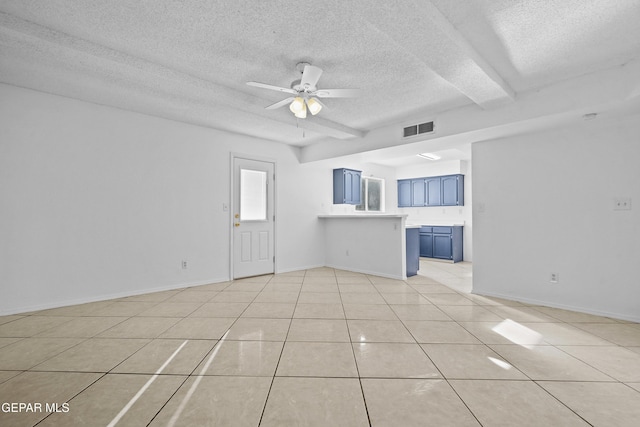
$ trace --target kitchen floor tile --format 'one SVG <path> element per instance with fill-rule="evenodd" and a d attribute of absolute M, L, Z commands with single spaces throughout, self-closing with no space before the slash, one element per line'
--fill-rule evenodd
<path fill-rule="evenodd" d="M 54 316 L 27 316 L 0 325 L 0 337 L 30 337 L 44 332 L 48 330 L 74 320 L 74 317 Z"/>
<path fill-rule="evenodd" d="M 73 338 L 91 338 L 127 320 L 127 317 L 78 317 L 59 326 L 53 327 L 35 336 L 40 337 L 50 337 Z"/>
<path fill-rule="evenodd" d="M 231 341 L 225 340 L 219 342 L 213 351 L 202 362 L 195 372 L 200 375 L 250 376 L 264 376 L 273 377 L 282 351 L 283 343 L 270 341 Z"/>
<path fill-rule="evenodd" d="M 98 335 L 98 337 L 121 338 L 155 338 L 168 329 L 177 323 L 181 319 L 172 317 L 133 317 L 123 321 Z"/>
<path fill-rule="evenodd" d="M 246 425 L 252 427 L 282 425 L 427 425 L 452 426 L 535 425 L 634 425 L 640 392 L 640 324 L 471 294 L 471 264 L 422 261 L 419 274 L 403 281 L 325 267 L 256 277 L 0 317 L 0 398 L 69 402 L 71 411 L 14 418 L 15 414 L 0 414 L 0 425 L 107 425 L 140 389 L 139 399 L 130 406 L 118 425 Z"/>
<path fill-rule="evenodd" d="M 155 374 L 172 356 L 177 351 L 175 355 L 162 371 L 163 375 L 190 375 L 213 348 L 217 341 L 215 340 L 193 340 L 171 339 L 155 339 L 147 344 L 129 357 L 112 370 L 111 373 Z M 185 341 L 187 342 L 182 346 Z"/>
<path fill-rule="evenodd" d="M 336 377 L 358 377 L 353 351 L 350 343 L 327 343 L 305 342 L 294 342 L 286 341 L 284 348 L 275 376 Z"/>
<path fill-rule="evenodd" d="M 6 323 L 12 322 L 19 319 L 26 317 L 27 316 L 15 315 L 9 315 L 5 316 L 0 316 L 0 325 L 2 325 Z"/>
<path fill-rule="evenodd" d="M 325 282 L 316 280 L 312 281 L 306 281 L 306 279 L 301 288 L 301 293 L 310 292 L 316 292 L 314 293 L 322 292 L 326 292 L 339 293 L 339 289 L 336 282 L 334 281 Z"/>
<path fill-rule="evenodd" d="M 157 317 L 185 317 L 192 313 L 201 306 L 202 306 L 203 302 L 162 302 L 138 314 L 138 316 Z"/>
<path fill-rule="evenodd" d="M 137 351 L 150 341 L 143 339 L 122 339 L 100 338 L 92 338 L 81 343 L 47 360 L 30 369 L 36 371 L 98 372 L 108 372 Z"/>
<path fill-rule="evenodd" d="M 471 305 L 476 305 L 473 301 L 466 297 L 462 295 L 455 293 L 436 293 L 434 294 L 424 295 L 432 304 L 441 305 L 455 306 L 464 305 L 466 306 Z"/>
<path fill-rule="evenodd" d="M 450 427 L 481 426 L 446 381 L 434 379 L 361 379 L 362 385 L 372 426 L 384 426 L 421 427 L 427 425 L 443 427 Z"/>
<path fill-rule="evenodd" d="M 0 426 L 29 426 L 34 425 L 51 413 L 46 410 L 46 404 L 57 404 L 61 409 L 63 404 L 79 393 L 100 378 L 102 374 L 92 373 L 31 372 L 24 372 L 0 384 L 0 403 L 41 403 L 41 411 L 25 412 L 10 412 L 0 411 Z M 68 411 L 71 412 L 71 404 Z"/>
<path fill-rule="evenodd" d="M 504 319 L 502 317 L 481 306 L 475 305 L 469 306 L 438 306 L 451 319 L 462 322 L 474 321 L 472 322 L 483 321 L 500 321 Z"/>
<path fill-rule="evenodd" d="M 346 318 L 349 319 L 359 319 L 382 320 L 398 320 L 398 318 L 394 311 L 386 304 L 350 304 L 344 303 L 343 306 Z"/>
<path fill-rule="evenodd" d="M 275 377 L 260 426 L 265 427 L 295 426 L 320 427 L 330 426 L 335 427 L 365 427 L 369 425 L 367 414 L 359 381 L 354 378 L 293 378 Z"/>
<path fill-rule="evenodd" d="M 135 316 L 149 309 L 158 304 L 158 302 L 136 301 L 116 301 L 109 305 L 96 310 L 92 315 L 97 316 L 105 316 L 128 317 Z"/>
<path fill-rule="evenodd" d="M 415 343 L 415 340 L 400 321 L 382 320 L 347 320 L 349 330 L 352 342 L 360 343 L 361 342 L 383 342 L 392 343 L 394 342 Z"/>
<path fill-rule="evenodd" d="M 214 296 L 209 302 L 245 302 L 249 303 L 253 301 L 257 296 L 260 292 L 238 291 L 234 292 L 228 291 L 223 291 Z"/>
<path fill-rule="evenodd" d="M 439 308 L 433 305 L 406 305 L 402 304 L 398 305 L 394 304 L 390 306 L 399 318 L 404 321 L 411 320 L 439 320 L 446 321 L 451 319 Z"/>
<path fill-rule="evenodd" d="M 242 317 L 269 318 L 291 318 L 295 309 L 296 305 L 295 303 L 268 303 L 252 302 L 242 314 Z"/>
<path fill-rule="evenodd" d="M 640 329 L 630 324 L 608 323 L 576 323 L 572 325 L 583 330 L 613 343 L 623 346 L 640 346 Z"/>
<path fill-rule="evenodd" d="M 197 376 L 189 378 L 163 408 L 149 426 L 258 426 L 272 379 L 267 377 Z"/>
<path fill-rule="evenodd" d="M 189 318 L 184 318 L 160 335 L 159 338 L 204 339 L 220 339 L 232 325 L 236 318 L 199 318 L 191 317 Z"/>
<path fill-rule="evenodd" d="M 27 370 L 45 361 L 82 342 L 82 338 L 27 338 L 1 348 L 0 349 L 0 370 Z"/>
<path fill-rule="evenodd" d="M 636 427 L 640 418 L 640 393 L 620 383 L 565 382 L 549 382 L 545 381 L 538 384 L 594 426 Z"/>
<path fill-rule="evenodd" d="M 490 345 L 491 348 L 506 360 L 533 380 L 553 380 L 576 381 L 612 381 L 613 379 L 576 358 L 557 348 L 552 346 L 531 346 L 525 347 L 517 345 Z"/>
<path fill-rule="evenodd" d="M 239 317 L 250 304 L 247 302 L 235 302 L 237 303 L 229 302 L 224 303 L 216 302 L 210 302 L 204 304 L 188 316 L 191 317 Z"/>
<path fill-rule="evenodd" d="M 203 303 L 208 302 L 212 298 L 219 292 L 213 291 L 197 290 L 187 289 L 176 294 L 164 301 L 168 303 L 189 302 Z"/>
<path fill-rule="evenodd" d="M 259 292 L 263 290 L 266 285 L 266 282 L 262 283 L 263 282 L 249 282 L 235 281 L 225 288 L 224 292 L 232 292 L 236 291 L 243 292 Z"/>
<path fill-rule="evenodd" d="M 601 338 L 595 335 L 565 323 L 531 323 L 521 322 L 522 325 L 542 335 L 545 342 L 554 345 L 582 345 L 591 346 L 596 345 L 609 346 L 613 344 L 612 342 Z"/>
<path fill-rule="evenodd" d="M 259 303 L 274 303 L 272 302 L 281 303 L 294 303 L 298 302 L 299 294 L 301 294 L 297 291 L 293 292 L 285 292 L 265 291 L 260 292 L 254 301 L 254 302 Z"/>
<path fill-rule="evenodd" d="M 418 344 L 390 343 L 354 343 L 353 347 L 359 374 L 363 378 L 441 378 L 440 373 Z"/>
<path fill-rule="evenodd" d="M 417 321 L 409 320 L 403 322 L 405 326 L 414 337 L 418 343 L 438 343 L 461 344 L 480 344 L 480 341 L 456 322 L 446 321 Z"/>
<path fill-rule="evenodd" d="M 0 384 L 1 384 L 18 375 L 22 372 L 20 371 L 0 371 Z"/>
<path fill-rule="evenodd" d="M 535 383 L 531 381 L 462 380 L 461 380 L 449 380 L 450 384 L 478 420 L 484 426 L 561 426 L 566 427 L 581 426 L 585 427 L 589 425 L 573 412 Z"/>
<path fill-rule="evenodd" d="M 366 304 L 387 305 L 387 303 L 381 295 L 377 293 L 353 293 L 341 293 L 342 304 Z"/>
<path fill-rule="evenodd" d="M 301 341 L 324 342 L 350 342 L 350 338 L 346 321 L 339 319 L 311 319 L 297 318 L 292 320 L 287 338 L 287 341 Z"/>
<path fill-rule="evenodd" d="M 424 305 L 432 305 L 430 301 L 424 296 L 420 294 L 416 293 L 387 293 L 381 292 L 381 295 L 387 304 L 404 304 L 415 305 L 419 304 Z"/>
<path fill-rule="evenodd" d="M 69 401 L 69 411 L 65 413 L 55 413 L 46 418 L 39 426 L 74 426 L 83 427 L 89 425 L 108 425 L 123 409 L 136 394 L 151 379 L 151 375 L 121 375 L 107 374 L 78 395 Z M 128 411 L 119 420 L 117 425 L 127 425 L 134 426 L 147 425 L 184 381 L 185 377 L 170 375 L 162 375 L 155 379 Z M 113 390 L 119 391 L 115 394 Z"/>
<path fill-rule="evenodd" d="M 338 285 L 340 293 L 372 293 L 377 294 L 379 293 L 375 286 L 369 283 L 365 283 L 355 284 L 356 283 L 346 284 L 343 283 Z"/>
<path fill-rule="evenodd" d="M 618 346 L 559 346 L 560 349 L 577 358 L 619 381 L 626 382 L 640 382 L 640 354 Z"/>
<path fill-rule="evenodd" d="M 247 318 L 240 318 L 231 326 L 225 340 L 246 340 L 269 341 L 285 341 L 291 320 L 291 319 L 248 318 Z"/>
<path fill-rule="evenodd" d="M 297 301 L 297 302 L 302 304 L 307 303 L 336 304 L 340 304 L 342 301 L 339 293 L 331 292 L 301 292 Z"/>
<path fill-rule="evenodd" d="M 525 375 L 502 358 L 488 347 L 484 345 L 456 344 L 420 344 L 433 362 L 447 379 L 528 379 Z"/>
<path fill-rule="evenodd" d="M 303 304 L 297 303 L 293 317 L 296 318 L 305 318 L 328 319 L 344 319 L 345 316 L 342 304 Z"/>
<path fill-rule="evenodd" d="M 261 293 L 274 292 L 283 292 L 300 293 L 302 286 L 302 278 L 298 281 L 272 281 L 267 284 L 263 289 Z"/>

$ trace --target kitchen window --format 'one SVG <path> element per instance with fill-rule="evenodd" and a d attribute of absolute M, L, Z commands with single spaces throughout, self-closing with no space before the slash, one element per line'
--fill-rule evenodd
<path fill-rule="evenodd" d="M 356 211 L 375 212 L 384 212 L 384 195 L 385 183 L 384 179 L 369 177 L 362 177 L 361 182 L 361 204 L 355 207 Z"/>

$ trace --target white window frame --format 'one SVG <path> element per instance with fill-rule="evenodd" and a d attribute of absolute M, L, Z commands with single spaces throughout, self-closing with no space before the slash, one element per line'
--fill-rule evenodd
<path fill-rule="evenodd" d="M 376 212 L 381 213 L 385 212 L 385 181 L 383 178 L 369 177 L 361 177 L 361 193 L 363 196 L 360 205 L 356 205 L 355 208 L 356 211 L 370 212 Z M 374 181 L 378 181 L 380 184 L 380 210 L 370 210 L 368 206 L 368 197 L 369 193 L 368 188 L 369 182 L 370 180 Z"/>

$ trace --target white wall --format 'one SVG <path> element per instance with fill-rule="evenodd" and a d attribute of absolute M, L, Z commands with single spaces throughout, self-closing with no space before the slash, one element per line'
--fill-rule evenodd
<path fill-rule="evenodd" d="M 463 261 L 473 261 L 473 233 L 472 210 L 472 176 L 470 163 L 464 160 L 450 161 L 441 161 L 433 162 L 426 160 L 424 164 L 403 166 L 396 169 L 397 180 L 404 179 L 455 174 L 464 174 L 464 206 L 456 207 L 425 207 L 397 208 L 397 188 L 396 190 L 395 211 L 408 215 L 406 223 L 427 225 L 454 224 L 464 224 L 463 233 Z"/>
<path fill-rule="evenodd" d="M 329 217 L 323 219 L 325 231 L 326 265 L 335 268 L 386 277 L 401 280 L 406 278 L 406 238 L 404 224 L 404 218 L 400 216 L 363 215 L 359 217 Z"/>
<path fill-rule="evenodd" d="M 640 151 L 640 115 L 608 121 L 599 119 L 537 134 L 473 144 L 474 251 L 474 293 L 496 296 L 636 321 L 640 321 Z M 613 206 L 614 197 L 631 197 L 633 209 L 629 211 L 614 211 Z M 559 274 L 559 282 L 551 285 L 549 276 L 553 272 Z"/>
<path fill-rule="evenodd" d="M 0 315 L 24 311 L 229 279 L 229 254 L 230 212 L 223 212 L 223 203 L 230 203 L 229 178 L 230 152 L 273 158 L 277 163 L 276 269 L 284 271 L 324 265 L 323 232 L 317 216 L 331 196 L 331 182 L 325 182 L 326 166 L 312 164 L 300 165 L 294 149 L 285 145 L 203 128 L 0 84 Z M 188 260 L 189 269 L 181 270 L 182 259 Z"/>

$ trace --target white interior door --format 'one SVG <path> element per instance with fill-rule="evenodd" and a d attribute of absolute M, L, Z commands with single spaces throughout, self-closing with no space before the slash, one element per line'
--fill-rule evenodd
<path fill-rule="evenodd" d="M 275 219 L 274 202 L 274 163 L 238 158 L 234 158 L 233 175 L 233 278 L 239 278 L 273 273 L 275 264 L 274 247 L 274 223 Z"/>

